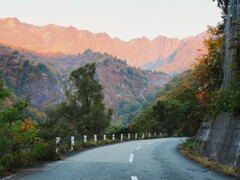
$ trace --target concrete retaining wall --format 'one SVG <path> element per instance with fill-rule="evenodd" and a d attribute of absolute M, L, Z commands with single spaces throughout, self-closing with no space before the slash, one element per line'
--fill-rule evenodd
<path fill-rule="evenodd" d="M 214 122 L 212 121 L 204 122 L 198 132 L 196 139 L 196 144 L 195 148 L 197 152 L 210 159 L 235 167 L 240 167 L 240 116 L 236 117 L 231 113 L 222 113 L 224 114 L 219 114 Z"/>

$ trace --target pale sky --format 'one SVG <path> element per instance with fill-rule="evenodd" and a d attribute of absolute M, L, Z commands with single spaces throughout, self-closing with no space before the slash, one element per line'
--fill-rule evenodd
<path fill-rule="evenodd" d="M 171 37 L 181 38 L 192 35 L 196 35 L 206 30 L 208 25 L 216 26 L 219 21 L 221 21 L 221 12 L 216 3 L 211 0 L 0 0 L 0 18 L 11 17 L 17 17 L 20 21 L 36 25 L 41 25 L 54 24 L 64 26 L 73 26 L 79 29 L 84 29 L 93 32 L 107 32 L 112 38 L 117 37 L 123 40 L 128 40 L 139 37 L 145 36 L 152 39 L 160 35 Z"/>

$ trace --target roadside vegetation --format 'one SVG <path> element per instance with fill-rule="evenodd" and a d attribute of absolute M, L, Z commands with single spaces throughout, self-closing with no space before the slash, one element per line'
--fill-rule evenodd
<path fill-rule="evenodd" d="M 195 144 L 195 139 L 193 138 L 189 139 L 185 142 L 186 143 L 181 144 L 178 148 L 181 154 L 186 157 L 200 164 L 205 167 L 210 168 L 210 169 L 218 172 L 222 174 L 227 176 L 231 176 L 236 177 L 238 172 L 237 173 L 237 169 L 235 169 L 232 167 L 222 164 L 219 162 L 214 161 L 207 159 L 204 157 L 195 152 L 194 148 Z"/>
<path fill-rule="evenodd" d="M 15 100 L 11 92 L 7 89 L 2 81 L 0 81 L 0 176 L 5 175 L 12 172 L 16 169 L 23 166 L 27 166 L 38 161 L 45 160 L 54 160 L 60 158 L 56 152 L 56 136 L 69 137 L 73 135 L 79 136 L 88 135 L 93 135 L 94 133 L 103 134 L 111 121 L 112 109 L 106 109 L 103 100 L 102 86 L 95 77 L 96 67 L 95 69 L 95 64 L 86 64 L 86 65 L 72 72 L 69 78 L 69 85 L 66 91 L 66 101 L 50 109 L 45 118 L 42 118 L 41 113 L 34 114 L 35 110 L 30 107 L 30 98 L 19 100 Z M 75 148 L 83 148 L 113 142 L 106 139 L 106 141 L 100 141 L 95 144 L 90 142 L 84 145 L 79 142 L 76 144 Z M 69 145 L 61 144 L 59 154 L 69 151 Z M 38 120 L 41 118 L 40 123 Z"/>
<path fill-rule="evenodd" d="M 55 159 L 54 148 L 52 151 L 52 143 L 45 143 L 44 139 L 39 137 L 39 130 L 38 124 L 29 119 L 29 112 L 31 112 L 29 105 L 30 99 L 20 100 L 13 103 L 9 102 L 9 98 L 12 96 L 9 90 L 5 88 L 3 82 L 0 82 L 0 175 L 5 175 L 16 167 L 28 165 L 33 162 L 45 159 Z"/>

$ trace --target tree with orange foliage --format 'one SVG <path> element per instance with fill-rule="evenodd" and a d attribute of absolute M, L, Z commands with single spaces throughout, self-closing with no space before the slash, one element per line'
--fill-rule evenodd
<path fill-rule="evenodd" d="M 224 41 L 223 36 L 218 34 L 218 30 L 217 28 L 209 27 L 208 34 L 209 36 L 204 42 L 206 49 L 207 47 L 208 53 L 198 58 L 197 59 L 196 63 L 194 64 L 193 75 L 194 79 L 199 82 L 200 86 L 199 91 L 197 95 L 197 98 L 202 102 L 200 103 L 205 104 L 210 101 L 208 100 L 211 98 L 211 94 L 215 91 L 220 88 L 222 83 L 223 77 L 223 72 L 222 68 L 224 59 Z"/>
<path fill-rule="evenodd" d="M 24 119 L 26 120 L 22 122 L 22 121 L 15 122 L 14 126 L 12 128 L 12 136 L 14 141 L 20 143 L 26 142 L 28 143 L 32 141 L 36 138 L 38 133 L 38 129 L 36 128 L 36 124 L 29 119 Z"/>

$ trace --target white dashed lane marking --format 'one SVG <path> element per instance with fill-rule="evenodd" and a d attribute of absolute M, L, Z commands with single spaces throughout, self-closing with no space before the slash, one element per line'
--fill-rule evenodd
<path fill-rule="evenodd" d="M 142 146 L 141 146 L 137 148 L 136 151 L 142 148 Z"/>
<path fill-rule="evenodd" d="M 129 158 L 129 162 L 132 163 L 133 163 L 134 154 L 131 154 Z"/>
<path fill-rule="evenodd" d="M 137 180 L 139 179 L 135 176 L 131 176 L 131 180 Z"/>

